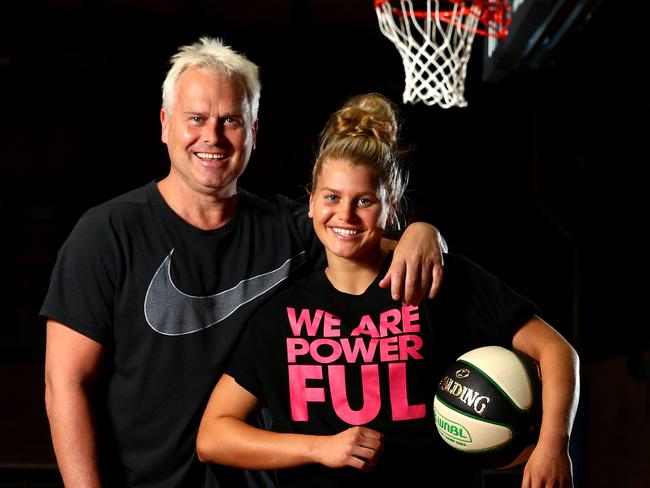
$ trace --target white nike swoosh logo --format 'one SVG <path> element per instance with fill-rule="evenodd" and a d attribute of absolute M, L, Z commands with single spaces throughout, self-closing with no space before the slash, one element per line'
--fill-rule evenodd
<path fill-rule="evenodd" d="M 245 304 L 264 294 L 289 277 L 290 273 L 306 262 L 306 251 L 288 259 L 277 269 L 243 280 L 230 289 L 206 296 L 194 296 L 184 293 L 176 287 L 172 280 L 170 271 L 171 259 L 174 250 L 172 249 L 152 278 L 145 297 L 144 312 L 146 320 L 152 329 L 161 334 L 173 336 L 190 334 L 207 328 L 224 320 Z"/>

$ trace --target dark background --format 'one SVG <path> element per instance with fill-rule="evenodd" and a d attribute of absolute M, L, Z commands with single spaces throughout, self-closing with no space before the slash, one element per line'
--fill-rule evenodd
<path fill-rule="evenodd" d="M 0 202 L 3 224 L 0 300 L 6 315 L 0 330 L 0 379 L 4 391 L 0 419 L 0 486 L 55 486 L 51 473 L 54 464 L 42 399 L 43 321 L 37 316 L 57 250 L 84 209 L 167 173 L 166 147 L 160 142 L 160 87 L 173 52 L 203 35 L 218 36 L 260 65 L 263 84 L 258 145 L 241 185 L 260 194 L 282 193 L 298 198 L 304 195 L 317 134 L 329 114 L 351 95 L 377 90 L 400 103 L 405 76 L 398 51 L 379 31 L 371 0 L 240 1 L 202 0 L 5 0 L 0 9 L 0 159 L 4 171 Z M 577 487 L 650 487 L 650 474 L 647 467 L 650 408 L 648 322 L 645 314 L 647 265 L 645 200 L 650 76 L 647 38 L 640 27 L 647 22 L 647 2 L 594 1 L 590 15 L 574 23 L 538 67 L 520 66 L 499 81 L 483 81 L 483 38 L 476 37 L 466 83 L 467 108 L 444 109 L 419 104 L 402 106 L 403 133 L 411 148 L 409 201 L 413 216 L 436 224 L 454 252 L 465 254 L 538 302 L 546 318 L 576 346 L 582 359 L 582 399 L 573 439 Z"/>

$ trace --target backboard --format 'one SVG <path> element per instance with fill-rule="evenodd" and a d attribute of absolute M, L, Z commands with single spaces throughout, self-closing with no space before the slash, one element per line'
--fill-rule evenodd
<path fill-rule="evenodd" d="M 602 0 L 511 0 L 512 15 L 508 36 L 502 39 L 488 37 L 484 39 L 482 79 L 486 81 L 500 81 L 510 73 L 528 68 L 539 68 L 550 62 L 556 49 L 564 39 L 582 25 Z"/>

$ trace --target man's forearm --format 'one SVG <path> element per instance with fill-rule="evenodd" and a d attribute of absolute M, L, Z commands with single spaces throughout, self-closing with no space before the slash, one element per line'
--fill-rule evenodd
<path fill-rule="evenodd" d="M 66 488 L 97 488 L 101 486 L 99 476 L 95 430 L 89 400 L 85 390 L 80 386 L 68 386 L 54 387 L 50 384 L 46 388 L 46 404 L 52 439 L 58 465 Z"/>
<path fill-rule="evenodd" d="M 394 300 L 401 300 L 404 305 L 418 305 L 425 296 L 432 298 L 438 291 L 442 278 L 443 254 L 446 250 L 446 244 L 435 226 L 425 223 L 417 222 L 407 226 L 398 243 L 387 239 L 382 239 L 382 250 L 389 250 L 394 247 L 393 259 L 389 269 L 386 274 L 379 283 L 380 288 L 391 288 L 391 294 Z"/>

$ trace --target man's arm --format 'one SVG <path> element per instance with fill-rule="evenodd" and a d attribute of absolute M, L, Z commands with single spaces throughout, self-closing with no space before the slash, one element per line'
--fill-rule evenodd
<path fill-rule="evenodd" d="M 53 445 L 61 474 L 66 488 L 93 488 L 100 487 L 95 429 L 90 398 L 91 390 L 100 368 L 103 356 L 103 346 L 87 337 L 53 320 L 47 320 L 47 330 L 45 368 L 45 398 Z"/>
<path fill-rule="evenodd" d="M 418 305 L 426 294 L 430 299 L 436 294 L 441 284 L 443 271 L 443 252 L 447 252 L 447 244 L 437 228 L 424 222 L 415 222 L 407 227 L 397 243 L 386 239 L 382 240 L 382 246 L 394 249 L 392 264 L 384 277 L 379 284 L 383 288 L 391 287 L 391 294 L 394 300 L 400 300 L 407 305 Z"/>

